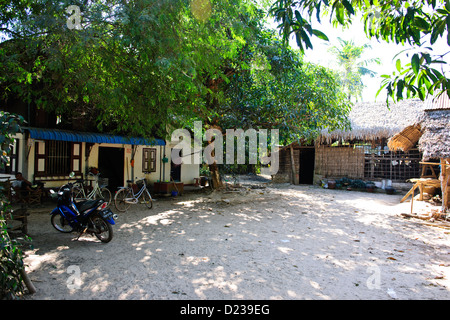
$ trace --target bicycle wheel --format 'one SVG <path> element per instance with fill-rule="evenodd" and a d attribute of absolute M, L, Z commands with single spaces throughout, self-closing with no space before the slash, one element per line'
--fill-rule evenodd
<path fill-rule="evenodd" d="M 153 204 L 152 198 L 148 190 L 149 189 L 145 189 L 145 190 L 142 195 L 143 202 L 144 202 L 148 209 L 151 209 Z"/>
<path fill-rule="evenodd" d="M 103 199 L 109 205 L 110 203 L 112 198 L 111 193 L 106 187 L 104 187 L 100 189 L 100 194 L 98 195 L 99 199 Z"/>
<path fill-rule="evenodd" d="M 86 200 L 86 196 L 83 189 L 80 187 L 74 187 L 72 191 L 72 193 L 74 197 L 75 200 Z"/>
<path fill-rule="evenodd" d="M 117 210 L 124 212 L 125 211 L 130 207 L 131 203 L 124 200 L 128 200 L 129 201 L 133 199 L 131 190 L 128 188 L 121 188 L 116 194 L 114 199 L 114 203 Z"/>

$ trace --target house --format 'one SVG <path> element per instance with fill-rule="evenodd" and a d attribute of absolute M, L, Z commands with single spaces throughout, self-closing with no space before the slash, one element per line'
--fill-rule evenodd
<path fill-rule="evenodd" d="M 436 97 L 429 97 L 426 101 L 423 107 L 424 112 L 417 120 L 410 123 L 403 129 L 390 139 L 388 145 L 391 150 L 400 150 L 404 152 L 410 150 L 412 145 L 416 145 L 418 142 L 419 149 L 422 153 L 422 161 L 426 164 L 431 165 L 435 164 L 433 170 L 438 171 L 441 184 L 443 203 L 443 210 L 450 208 L 450 100 L 445 92 L 441 95 Z"/>
<path fill-rule="evenodd" d="M 6 169 L 6 173 L 12 174 L 20 172 L 31 181 L 44 183 L 46 188 L 58 187 L 67 182 L 69 173 L 74 172 L 76 178 L 85 178 L 91 168 L 97 168 L 102 178 L 106 178 L 111 191 L 115 191 L 118 187 L 126 185 L 126 181 L 144 178 L 151 184 L 155 182 L 171 181 L 171 175 L 174 180 L 188 184 L 194 184 L 194 179 L 199 177 L 199 167 L 194 164 L 174 166 L 170 160 L 171 152 L 171 144 L 161 139 L 147 139 L 132 137 L 126 137 L 100 133 L 92 133 L 53 129 L 25 127 L 22 133 L 15 136 L 16 140 L 11 157 L 10 165 Z"/>
<path fill-rule="evenodd" d="M 357 179 L 374 182 L 379 186 L 391 182 L 398 188 L 409 188 L 411 184 L 405 184 L 405 180 L 417 176 L 420 172 L 421 153 L 415 145 L 406 152 L 396 152 L 390 151 L 387 145 L 388 139 L 400 130 L 415 121 L 423 112 L 422 108 L 423 102 L 418 99 L 408 99 L 388 106 L 381 102 L 365 102 L 354 105 L 349 115 L 351 130 L 347 131 L 337 130 L 330 132 L 324 130 L 314 143 L 307 145 L 297 142 L 285 147 L 280 148 L 280 168 L 278 174 L 273 177 L 275 181 L 282 181 L 294 183 L 317 184 L 324 180 L 344 178 Z"/>
<path fill-rule="evenodd" d="M 113 194 L 118 187 L 126 185 L 127 181 L 141 178 L 145 178 L 151 186 L 156 182 L 167 182 L 173 180 L 189 185 L 194 184 L 199 175 L 199 165 L 191 164 L 174 165 L 171 160 L 171 150 L 175 145 L 161 139 L 144 139 L 140 137 L 129 137 L 95 132 L 95 123 L 78 119 L 66 119 L 53 113 L 37 108 L 33 103 L 29 104 L 14 100 L 2 106 L 2 110 L 22 115 L 26 121 L 26 126 L 23 131 L 15 136 L 16 140 L 11 152 L 9 164 L 0 170 L 0 180 L 13 179 L 16 172 L 22 172 L 24 177 L 31 182 L 43 182 L 46 188 L 56 188 L 67 182 L 70 172 L 74 172 L 77 178 L 88 178 L 89 168 L 97 168 Z"/>

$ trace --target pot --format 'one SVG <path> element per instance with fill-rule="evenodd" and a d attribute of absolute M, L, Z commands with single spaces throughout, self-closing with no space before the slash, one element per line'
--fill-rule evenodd
<path fill-rule="evenodd" d="M 396 190 L 391 186 L 387 186 L 385 189 L 386 193 L 390 195 L 393 195 L 394 194 Z"/>
<path fill-rule="evenodd" d="M 368 192 L 372 192 L 373 193 L 375 189 L 375 185 L 371 183 L 368 183 L 366 186 L 366 188 Z"/>

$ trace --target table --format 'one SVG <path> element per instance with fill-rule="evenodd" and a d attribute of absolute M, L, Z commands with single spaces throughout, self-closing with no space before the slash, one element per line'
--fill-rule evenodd
<path fill-rule="evenodd" d="M 414 193 L 415 189 L 419 188 L 420 192 L 419 202 L 423 200 L 423 191 L 425 186 L 430 186 L 438 188 L 442 187 L 441 186 L 441 182 L 439 179 L 429 178 L 420 178 L 418 179 L 410 179 L 411 182 L 416 182 L 413 186 L 408 192 L 401 200 L 400 203 L 404 202 L 410 195 L 414 198 Z"/>

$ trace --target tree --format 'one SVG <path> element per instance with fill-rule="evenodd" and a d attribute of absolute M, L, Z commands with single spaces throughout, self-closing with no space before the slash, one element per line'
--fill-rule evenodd
<path fill-rule="evenodd" d="M 404 66 L 399 65 L 398 72 L 391 75 L 386 75 L 381 88 L 386 88 L 387 96 L 395 100 L 418 95 L 423 100 L 429 94 L 446 92 L 450 96 L 450 80 L 445 72 L 435 66 L 446 65 L 444 58 L 450 51 L 441 53 L 433 53 L 433 46 L 439 37 L 447 37 L 447 43 L 450 47 L 450 0 L 302 0 L 298 1 L 288 0 L 276 0 L 271 9 L 272 14 L 279 23 L 278 27 L 286 43 L 291 35 L 295 34 L 297 41 L 301 50 L 312 48 L 310 37 L 315 36 L 328 40 L 325 34 L 313 28 L 312 17 L 316 16 L 319 23 L 321 17 L 328 16 L 334 25 L 349 26 L 355 17 L 356 12 L 361 12 L 364 20 L 364 30 L 368 38 L 375 38 L 380 41 L 393 42 L 399 44 L 409 43 L 416 50 L 409 55 L 411 62 Z"/>
<path fill-rule="evenodd" d="M 336 56 L 338 67 L 341 71 L 341 76 L 343 83 L 344 90 L 346 90 L 349 101 L 354 96 L 358 101 L 358 98 L 362 98 L 362 92 L 365 86 L 362 80 L 362 76 L 367 76 L 374 77 L 377 73 L 367 68 L 368 65 L 372 63 L 380 63 L 379 58 L 365 59 L 360 59 L 366 49 L 372 49 L 368 43 L 358 47 L 352 40 L 348 41 L 338 37 L 339 46 L 334 46 L 329 49 Z"/>
<path fill-rule="evenodd" d="M 282 46 L 279 40 L 271 31 L 265 30 L 261 27 L 255 29 L 240 52 L 238 60 L 232 63 L 240 67 L 227 73 L 227 81 L 222 81 L 215 86 L 210 88 L 215 91 L 215 97 L 200 118 L 206 128 L 214 128 L 225 134 L 225 129 L 278 129 L 280 133 L 280 143 L 287 144 L 296 141 L 312 141 L 324 129 L 344 129 L 349 127 L 347 116 L 350 109 L 350 103 L 346 98 L 336 74 L 326 68 L 303 62 L 301 53 L 295 51 L 287 47 Z M 215 185 L 220 185 L 217 166 L 214 164 L 209 167 Z M 194 119 L 199 119 L 200 114 L 193 114 Z"/>
<path fill-rule="evenodd" d="M 142 136 L 168 137 L 167 128 L 183 128 L 191 126 L 195 120 L 201 120 L 205 128 L 281 128 L 286 139 L 302 136 L 310 138 L 324 127 L 344 125 L 348 102 L 339 95 L 340 85 L 329 87 L 330 82 L 335 83 L 335 76 L 327 70 L 302 63 L 300 55 L 287 48 L 270 32 L 263 28 L 265 13 L 250 0 L 190 1 L 186 0 L 82 1 L 38 1 L 22 0 L 9 2 L 0 13 L 0 25 L 10 38 L 0 44 L 1 75 L 0 80 L 4 101 L 17 96 L 63 116 L 63 124 L 80 122 L 80 117 L 91 120 L 98 129 Z M 78 6 L 82 18 L 71 20 L 76 13 L 65 11 L 70 5 Z M 213 165 L 210 170 L 217 176 L 217 166 Z M 69 21 L 78 27 L 71 30 Z"/>

